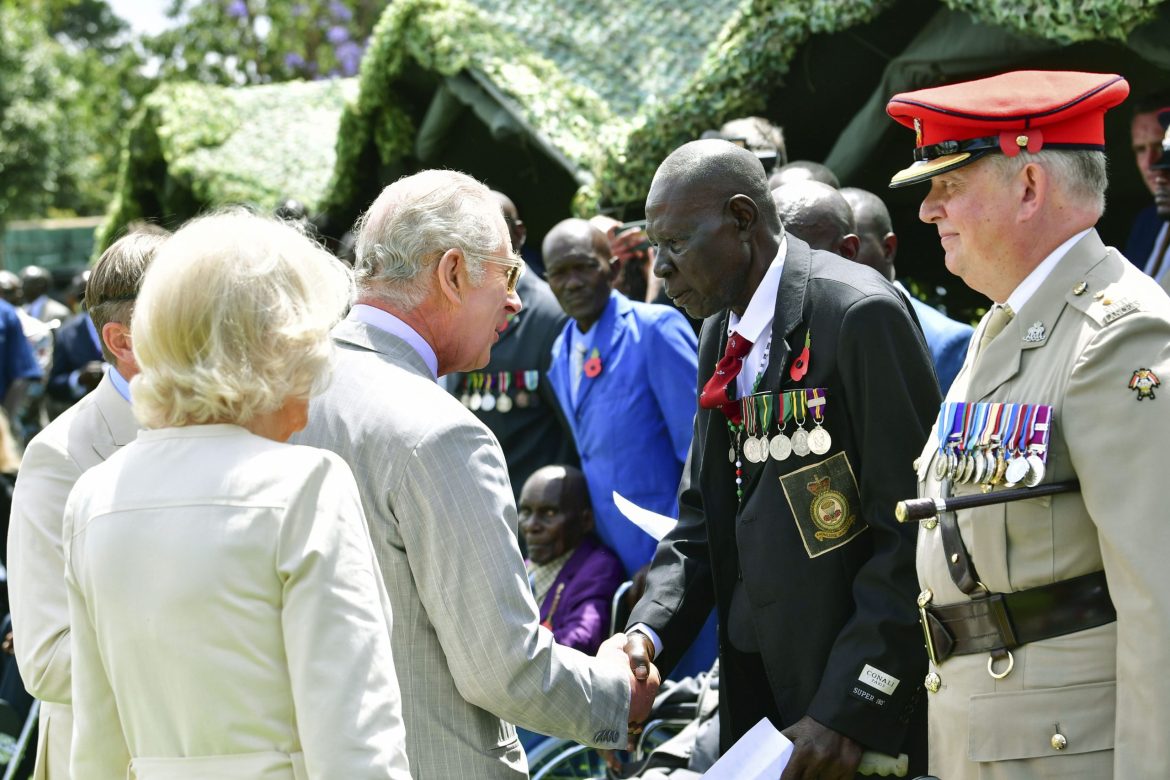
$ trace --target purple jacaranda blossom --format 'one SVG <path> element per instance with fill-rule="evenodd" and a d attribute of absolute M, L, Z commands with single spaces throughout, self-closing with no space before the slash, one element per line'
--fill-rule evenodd
<path fill-rule="evenodd" d="M 342 44 L 350 39 L 350 35 L 348 30 L 341 26 L 334 26 L 329 28 L 326 34 L 326 38 L 331 44 L 338 45 Z"/>
<path fill-rule="evenodd" d="M 305 61 L 302 55 L 296 52 L 291 52 L 285 55 L 284 62 L 287 68 L 294 70 L 302 68 L 305 64 Z"/>
<path fill-rule="evenodd" d="M 329 5 L 330 11 L 333 17 L 340 22 L 349 22 L 352 18 L 352 12 L 349 7 L 339 0 L 332 0 Z"/>
<path fill-rule="evenodd" d="M 244 17 L 248 15 L 248 8 L 245 0 L 234 0 L 227 6 L 226 11 L 227 15 L 236 18 Z"/>
<path fill-rule="evenodd" d="M 364 51 L 364 47 L 352 41 L 347 41 L 337 46 L 335 54 L 343 74 L 347 76 L 353 76 L 358 72 Z"/>

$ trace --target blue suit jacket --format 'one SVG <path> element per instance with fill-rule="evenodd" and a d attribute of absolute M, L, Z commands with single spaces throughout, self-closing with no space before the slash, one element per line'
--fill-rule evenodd
<path fill-rule="evenodd" d="M 671 307 L 633 302 L 615 291 L 597 324 L 593 342 L 602 363 L 601 373 L 594 378 L 582 377 L 576 406 L 571 400 L 569 329 L 577 327 L 574 319 L 569 321 L 553 346 L 548 378 L 572 429 L 591 496 L 597 532 L 605 544 L 617 553 L 630 575 L 651 560 L 657 544 L 654 539 L 626 519 L 615 507 L 611 494 L 615 490 L 638 505 L 677 518 L 677 491 L 693 432 L 697 378 L 697 340 L 686 318 Z"/>
<path fill-rule="evenodd" d="M 1126 244 L 1125 257 L 1140 270 L 1144 270 L 1151 254 L 1154 250 L 1154 244 L 1165 220 L 1158 216 L 1155 204 L 1151 204 L 1136 215 Z"/>
<path fill-rule="evenodd" d="M 931 354 L 941 392 L 945 395 L 962 365 L 965 358 L 974 329 L 970 326 L 951 319 L 915 297 L 906 293 L 918 319 Z"/>
<path fill-rule="evenodd" d="M 79 393 L 68 383 L 71 373 L 92 361 L 100 361 L 104 359 L 100 349 L 94 342 L 87 327 L 88 314 L 79 314 L 57 329 L 48 384 L 48 395 L 55 399 L 72 403 L 81 398 L 85 393 Z"/>

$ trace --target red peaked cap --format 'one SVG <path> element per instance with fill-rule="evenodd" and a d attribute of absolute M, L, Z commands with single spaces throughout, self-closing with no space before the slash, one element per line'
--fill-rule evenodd
<path fill-rule="evenodd" d="M 927 180 L 933 176 L 965 165 L 997 151 L 1014 157 L 1023 150 L 1034 153 L 1046 148 L 1104 150 L 1104 112 L 1122 102 L 1130 92 L 1128 82 L 1120 75 L 1059 71 L 1015 71 L 978 80 L 902 93 L 892 97 L 886 108 L 891 118 L 917 131 L 915 163 L 893 176 L 890 187 L 899 187 Z"/>
<path fill-rule="evenodd" d="M 1162 141 L 1162 150 L 1161 157 L 1150 166 L 1151 169 L 1158 170 L 1170 170 L 1170 106 L 1159 110 L 1157 114 L 1158 120 L 1166 132 Z"/>

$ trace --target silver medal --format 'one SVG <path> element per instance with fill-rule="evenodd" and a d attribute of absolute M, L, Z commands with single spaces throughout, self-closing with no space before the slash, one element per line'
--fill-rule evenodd
<path fill-rule="evenodd" d="M 482 401 L 481 395 L 477 392 L 472 395 L 468 405 L 468 408 L 473 411 L 477 411 L 480 410 Z"/>
<path fill-rule="evenodd" d="M 496 403 L 497 411 L 501 413 L 507 413 L 511 411 L 513 407 L 513 401 L 507 394 L 501 393 L 498 397 Z"/>
<path fill-rule="evenodd" d="M 983 452 L 975 452 L 973 458 L 973 470 L 971 478 L 973 484 L 978 484 L 984 481 L 986 473 L 986 464 Z"/>
<path fill-rule="evenodd" d="M 948 468 L 948 456 L 944 453 L 939 453 L 935 455 L 934 464 L 934 471 L 936 480 L 941 481 L 946 477 Z"/>
<path fill-rule="evenodd" d="M 808 446 L 812 453 L 819 455 L 823 455 L 827 453 L 831 447 L 832 443 L 831 436 L 822 426 L 818 425 L 808 434 Z"/>
<path fill-rule="evenodd" d="M 771 438 L 769 446 L 769 453 L 772 459 L 779 461 L 785 460 L 792 454 L 793 446 L 789 437 L 781 432 Z"/>
<path fill-rule="evenodd" d="M 1035 487 L 1042 481 L 1045 475 L 1046 467 L 1039 455 L 1035 453 L 1032 453 L 1027 456 L 1027 463 L 1030 468 L 1029 474 L 1025 479 L 1024 484 L 1028 487 Z"/>
<path fill-rule="evenodd" d="M 1008 487 L 1013 487 L 1025 479 L 1031 470 L 1025 457 L 1021 455 L 1017 455 L 1009 461 L 1004 474 L 1004 484 Z"/>
<path fill-rule="evenodd" d="M 803 457 L 809 455 L 811 451 L 808 441 L 809 435 L 807 431 L 802 428 L 798 428 L 791 437 L 792 443 L 792 450 L 798 456 Z"/>
<path fill-rule="evenodd" d="M 752 463 L 759 463 L 759 444 L 756 438 L 750 436 L 745 439 L 743 446 L 743 450 L 745 459 Z"/>
<path fill-rule="evenodd" d="M 484 411 L 492 411 L 496 405 L 496 397 L 486 392 L 482 397 L 481 404 L 481 409 Z"/>
<path fill-rule="evenodd" d="M 471 399 L 470 393 L 464 392 L 460 398 L 462 405 L 469 408 L 470 404 L 470 397 Z"/>

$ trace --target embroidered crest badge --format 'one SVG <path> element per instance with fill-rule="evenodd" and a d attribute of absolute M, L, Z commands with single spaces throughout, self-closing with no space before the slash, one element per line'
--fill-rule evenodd
<path fill-rule="evenodd" d="M 840 452 L 823 461 L 806 467 L 780 477 L 781 485 L 809 557 L 817 557 L 849 542 L 868 527 L 860 513 L 861 504 L 856 480 L 846 454 Z"/>
<path fill-rule="evenodd" d="M 1153 400 L 1155 397 L 1154 389 L 1160 386 L 1160 381 L 1156 375 L 1148 368 L 1139 368 L 1133 372 L 1128 385 L 1129 389 L 1134 390 L 1137 394 L 1137 399 L 1139 402 L 1147 398 Z"/>
<path fill-rule="evenodd" d="M 1037 321 L 1031 325 L 1023 338 L 1023 342 L 1033 343 L 1040 342 L 1044 340 L 1046 332 L 1045 325 L 1041 322 Z"/>

